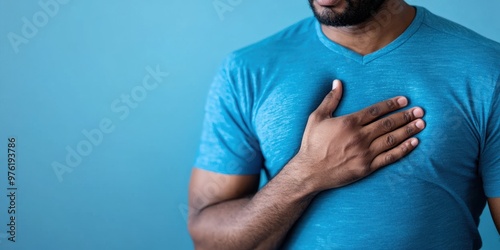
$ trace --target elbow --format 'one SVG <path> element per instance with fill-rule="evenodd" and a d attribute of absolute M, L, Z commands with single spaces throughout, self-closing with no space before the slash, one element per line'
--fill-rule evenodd
<path fill-rule="evenodd" d="M 202 231 L 200 228 L 199 222 L 196 217 L 197 216 L 191 215 L 188 219 L 188 230 L 194 246 L 196 250 L 200 250 L 209 249 L 206 245 L 208 245 L 205 243 L 207 243 Z"/>
<path fill-rule="evenodd" d="M 219 231 L 217 234 L 214 230 L 214 225 L 211 224 L 202 217 L 200 216 L 191 216 L 188 220 L 188 228 L 194 247 L 194 249 L 199 250 L 227 249 L 243 249 L 238 247 L 232 242 L 227 238 L 222 236 Z"/>

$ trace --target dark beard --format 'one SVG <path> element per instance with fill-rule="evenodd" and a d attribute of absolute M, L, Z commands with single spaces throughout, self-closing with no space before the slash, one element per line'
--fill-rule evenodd
<path fill-rule="evenodd" d="M 326 8 L 319 13 L 316 9 L 313 3 L 314 0 L 309 0 L 310 7 L 313 11 L 316 18 L 320 23 L 328 26 L 332 26 L 337 27 L 358 25 L 367 21 L 375 14 L 379 11 L 381 7 L 387 0 L 346 0 L 347 6 L 345 10 L 341 13 L 335 12 L 334 10 Z"/>

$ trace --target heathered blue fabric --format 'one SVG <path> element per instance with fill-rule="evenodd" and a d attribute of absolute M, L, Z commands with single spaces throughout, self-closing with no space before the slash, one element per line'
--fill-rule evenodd
<path fill-rule="evenodd" d="M 426 129 L 417 136 L 421 142 L 418 148 L 407 157 L 349 186 L 320 193 L 291 230 L 285 242 L 284 249 L 478 249 L 482 243 L 477 228 L 487 197 L 500 197 L 500 45 L 450 21 L 434 15 L 424 8 L 417 6 L 417 14 L 413 22 L 401 36 L 385 47 L 369 55 L 362 56 L 331 41 L 323 34 L 317 21 L 312 17 L 304 20 L 267 39 L 231 54 L 223 64 L 213 83 L 208 97 L 203 132 L 195 167 L 224 174 L 238 175 L 259 174 L 264 167 L 273 177 L 298 151 L 308 115 L 315 109 L 329 91 L 333 79 L 341 79 L 344 83 L 344 94 L 340 105 L 334 115 L 338 116 L 351 113 L 378 102 L 399 95 L 407 96 L 410 101 L 409 107 L 420 106 L 425 110 Z"/>

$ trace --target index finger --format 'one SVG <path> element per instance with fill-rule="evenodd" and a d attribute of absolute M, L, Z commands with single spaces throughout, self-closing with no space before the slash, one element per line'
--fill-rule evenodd
<path fill-rule="evenodd" d="M 378 103 L 368 107 L 362 110 L 352 114 L 354 116 L 358 119 L 355 120 L 359 121 L 359 125 L 366 125 L 376 120 L 380 117 L 387 114 L 397 110 L 405 107 L 408 105 L 408 101 L 406 97 L 402 96 L 398 96 Z"/>

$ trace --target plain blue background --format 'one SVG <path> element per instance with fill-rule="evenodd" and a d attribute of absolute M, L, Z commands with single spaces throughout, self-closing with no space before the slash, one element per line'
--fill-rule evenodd
<path fill-rule="evenodd" d="M 231 10 L 219 16 L 211 0 L 187 1 L 124 1 L 68 0 L 44 20 L 43 9 L 37 1 L 0 0 L 0 152 L 6 152 L 8 137 L 15 136 L 17 140 L 17 235 L 15 244 L 6 241 L 7 206 L 6 191 L 6 153 L 0 153 L 0 249 L 192 249 L 185 221 L 188 181 L 200 133 L 205 97 L 212 78 L 219 64 L 227 53 L 266 37 L 311 14 L 306 0 L 287 1 L 283 0 L 219 1 L 226 4 L 233 3 Z M 463 0 L 415 0 L 409 2 L 426 8 L 500 42 L 499 2 L 491 0 L 467 1 Z M 86 139 L 82 131 L 96 129 L 104 118 L 111 122 L 114 130 L 103 137 L 73 169 L 59 180 L 53 169 L 54 162 L 65 163 L 68 147 L 74 149 Z M 500 240 L 487 210 L 482 218 L 481 229 L 485 249 L 499 248 Z M 9 41 L 9 33 L 22 34 L 24 16 L 29 20 L 35 18 L 40 26 L 35 34 L 15 49 Z M 147 67 L 157 68 L 170 74 L 155 88 L 140 93 L 142 78 L 148 74 Z M 137 96 L 134 108 L 127 106 L 129 114 L 125 115 L 121 94 L 132 94 Z M 113 103 L 123 109 L 119 112 L 112 108 Z"/>

